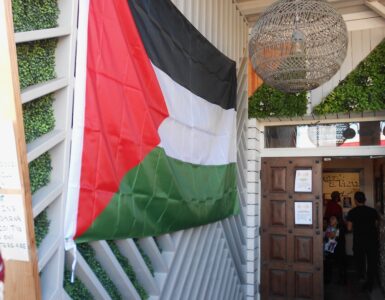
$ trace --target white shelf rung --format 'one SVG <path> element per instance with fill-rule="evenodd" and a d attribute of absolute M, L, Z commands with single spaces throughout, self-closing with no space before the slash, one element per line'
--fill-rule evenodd
<path fill-rule="evenodd" d="M 26 88 L 21 91 L 21 99 L 23 104 L 43 96 L 56 91 L 67 86 L 69 82 L 67 78 L 61 77 L 59 78 L 53 79 L 49 81 L 30 86 Z"/>
<path fill-rule="evenodd" d="M 37 30 L 34 31 L 20 32 L 15 33 L 15 39 L 16 43 L 20 43 L 33 41 L 37 40 L 46 39 L 64 36 L 70 35 L 71 31 L 70 26 L 65 26 L 67 27 L 59 27 L 47 29 Z"/>
<path fill-rule="evenodd" d="M 40 246 L 38 250 L 38 267 L 39 273 L 43 269 L 51 258 L 56 252 L 58 250 L 59 246 L 62 241 L 60 237 L 60 236 L 52 243 L 51 243 L 46 242 L 45 244 L 43 240 L 43 242 Z"/>
<path fill-rule="evenodd" d="M 64 186 L 62 182 L 50 182 L 47 186 L 43 187 L 37 191 L 32 195 L 32 199 L 33 215 L 34 218 L 38 215 L 47 207 L 61 194 L 63 190 L 63 186 Z"/>
<path fill-rule="evenodd" d="M 29 163 L 58 144 L 64 140 L 66 136 L 66 132 L 63 130 L 54 130 L 40 137 L 27 145 L 27 157 L 28 163 Z"/>

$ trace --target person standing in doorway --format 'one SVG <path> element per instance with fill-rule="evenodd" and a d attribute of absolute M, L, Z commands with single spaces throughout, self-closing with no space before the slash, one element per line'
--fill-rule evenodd
<path fill-rule="evenodd" d="M 365 194 L 359 191 L 355 193 L 354 197 L 356 203 L 356 207 L 350 210 L 347 216 L 347 227 L 348 231 L 353 231 L 353 252 L 357 267 L 358 274 L 362 279 L 367 278 L 363 288 L 370 291 L 373 286 L 374 277 L 376 273 L 376 269 L 378 245 L 378 235 L 377 228 L 379 216 L 376 210 L 365 205 L 366 199 Z"/>
<path fill-rule="evenodd" d="M 339 204 L 340 200 L 341 202 L 340 193 L 337 191 L 333 191 L 331 194 L 331 200 L 327 203 L 325 212 L 324 217 L 325 224 L 327 224 L 327 223 L 332 216 L 336 216 L 338 223 L 342 224 L 343 220 L 342 208 Z"/>

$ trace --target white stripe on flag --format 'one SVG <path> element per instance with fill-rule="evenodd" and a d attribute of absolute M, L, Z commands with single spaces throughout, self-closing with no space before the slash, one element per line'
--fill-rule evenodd
<path fill-rule="evenodd" d="M 73 240 L 76 230 L 78 205 L 82 157 L 84 126 L 85 106 L 86 84 L 87 45 L 89 4 L 89 0 L 79 1 L 78 34 L 77 42 L 76 65 L 75 91 L 74 98 L 73 127 L 72 136 L 71 155 L 67 198 L 65 212 L 65 227 L 64 225 L 65 247 L 68 250 L 75 246 Z"/>
<path fill-rule="evenodd" d="M 221 165 L 236 162 L 236 113 L 235 109 L 230 109 L 226 110 L 215 104 L 213 104 L 198 96 L 176 82 L 160 69 L 153 65 L 156 74 L 167 105 L 169 113 L 169 117 L 163 121 L 158 130 L 161 140 L 160 147 L 164 148 L 167 155 L 179 160 L 190 163 L 204 165 Z"/>

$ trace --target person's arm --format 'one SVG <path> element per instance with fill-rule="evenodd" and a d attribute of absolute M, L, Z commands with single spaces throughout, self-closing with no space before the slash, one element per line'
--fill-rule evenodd
<path fill-rule="evenodd" d="M 353 223 L 351 221 L 347 221 L 346 225 L 348 233 L 349 232 L 351 232 L 353 228 Z"/>

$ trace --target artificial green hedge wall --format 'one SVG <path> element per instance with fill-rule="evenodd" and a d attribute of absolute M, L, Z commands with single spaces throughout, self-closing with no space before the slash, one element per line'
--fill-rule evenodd
<path fill-rule="evenodd" d="M 55 67 L 55 52 L 57 44 L 57 39 L 48 39 L 46 40 L 42 40 L 19 44 L 17 46 L 17 50 L 18 68 L 20 84 L 21 89 L 35 84 L 44 82 L 56 78 Z"/>
<path fill-rule="evenodd" d="M 256 118 L 279 117 L 290 117 L 301 116 L 305 114 L 307 109 L 307 101 L 306 93 L 290 94 L 284 93 L 265 84 L 262 84 L 254 93 L 249 99 L 249 118 Z"/>
<path fill-rule="evenodd" d="M 49 231 L 50 220 L 48 219 L 47 212 L 48 211 L 44 210 L 34 219 L 34 226 L 35 236 L 36 246 L 39 247 L 41 243 L 47 235 Z"/>
<path fill-rule="evenodd" d="M 52 168 L 51 164 L 51 160 L 50 153 L 46 152 L 34 160 L 29 164 L 29 171 L 31 191 L 32 194 L 42 187 L 48 184 L 50 180 L 50 175 Z"/>
<path fill-rule="evenodd" d="M 313 112 L 318 115 L 322 115 L 330 113 L 341 113 L 371 111 L 377 111 L 385 109 L 385 40 L 383 40 L 344 80 L 340 82 L 338 86 L 317 106 L 314 108 Z"/>
<path fill-rule="evenodd" d="M 146 291 L 137 280 L 136 275 L 134 271 L 127 258 L 121 254 L 118 247 L 117 246 L 113 241 L 107 241 L 108 244 L 116 258 L 125 272 L 141 298 L 142 299 L 148 299 L 148 295 Z"/>
<path fill-rule="evenodd" d="M 49 94 L 33 101 L 27 103 L 23 105 L 23 116 L 26 142 L 29 143 L 41 136 L 49 132 L 54 129 L 55 125 L 55 120 L 53 106 L 53 94 Z"/>
<path fill-rule="evenodd" d="M 58 0 L 12 0 L 13 19 L 15 32 L 20 32 L 36 30 L 42 29 L 53 28 L 58 26 L 57 20 L 59 15 Z"/>
<path fill-rule="evenodd" d="M 86 243 L 77 244 L 77 248 L 90 267 L 98 278 L 101 283 L 110 296 L 113 300 L 118 299 L 123 299 L 113 282 L 97 260 L 96 260 L 94 251 L 90 245 Z"/>
<path fill-rule="evenodd" d="M 75 278 L 73 283 L 71 283 L 71 272 L 67 270 L 65 270 L 64 277 L 64 288 L 68 295 L 74 300 L 88 300 L 93 299 L 92 295 L 90 293 L 83 283 L 76 277 Z"/>

